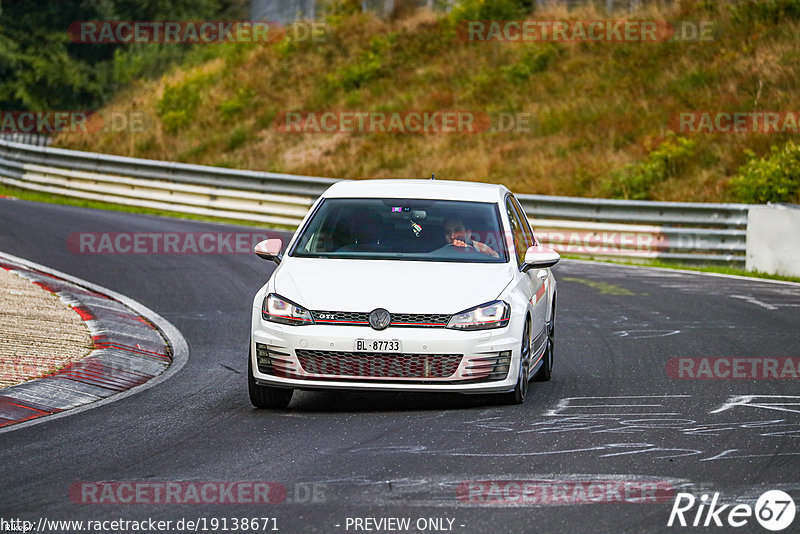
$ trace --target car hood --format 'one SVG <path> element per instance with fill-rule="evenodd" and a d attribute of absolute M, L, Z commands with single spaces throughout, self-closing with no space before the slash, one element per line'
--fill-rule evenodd
<path fill-rule="evenodd" d="M 393 313 L 426 313 L 451 314 L 496 299 L 513 277 L 513 269 L 510 264 L 484 263 L 416 262 L 411 261 L 286 258 L 276 272 L 274 278 L 275 292 L 311 310 L 368 312 L 377 308 L 384 308 Z"/>

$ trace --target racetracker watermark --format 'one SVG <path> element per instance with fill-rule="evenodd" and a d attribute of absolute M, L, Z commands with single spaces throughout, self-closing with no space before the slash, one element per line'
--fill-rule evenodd
<path fill-rule="evenodd" d="M 657 232 L 609 231 L 600 232 L 592 231 L 583 231 L 553 230 L 546 229 L 537 231 L 537 237 L 542 244 L 555 249 L 561 254 L 586 254 L 640 256 L 653 256 L 661 251 L 668 250 L 670 246 L 668 237 Z"/>
<path fill-rule="evenodd" d="M 324 24 L 316 22 L 303 22 L 285 26 L 277 22 L 267 21 L 81 21 L 69 25 L 68 33 L 71 40 L 76 43 L 89 44 L 175 43 L 197 43 L 204 44 L 227 43 L 276 43 L 286 39 L 301 42 L 323 42 L 326 38 L 326 28 Z"/>
<path fill-rule="evenodd" d="M 128 112 L 56 111 L 0 111 L 0 133 L 4 134 L 19 133 L 31 133 L 48 135 L 53 134 L 86 133 L 119 133 L 123 132 L 138 133 L 146 131 L 152 123 L 145 112 Z"/>
<path fill-rule="evenodd" d="M 673 357 L 666 364 L 666 374 L 673 379 L 719 379 L 723 380 L 740 379 L 778 380 L 795 379 L 800 378 L 800 357 Z"/>
<path fill-rule="evenodd" d="M 402 134 L 435 134 L 492 133 L 532 133 L 534 129 L 534 118 L 532 113 L 493 112 L 442 110 L 431 111 L 409 110 L 389 112 L 377 111 L 354 111 L 286 111 L 278 114 L 273 124 L 279 132 L 300 134 L 309 133 L 379 133 Z"/>
<path fill-rule="evenodd" d="M 83 375 L 89 377 L 95 377 L 107 375 L 115 371 L 128 371 L 126 367 L 120 364 L 104 362 L 90 356 L 77 361 L 69 362 L 65 367 L 62 361 L 50 363 L 42 360 L 43 358 L 36 356 L 29 357 L 31 358 L 0 361 L 0 382 L 19 382 L 33 378 L 51 375 L 59 371 L 73 375 Z M 117 369 L 111 369 L 110 366 L 117 367 Z"/>
<path fill-rule="evenodd" d="M 288 488 L 281 483 L 270 481 L 121 481 L 88 482 L 84 481 L 73 484 L 69 489 L 69 499 L 76 504 L 228 504 L 236 505 L 245 504 L 319 503 L 326 502 L 326 485 L 322 483 L 297 483 Z"/>
<path fill-rule="evenodd" d="M 599 42 L 622 43 L 650 43 L 672 41 L 711 41 L 715 39 L 717 23 L 710 21 L 627 20 L 547 20 L 527 19 L 525 20 L 471 20 L 461 22 L 457 28 L 459 39 L 466 42 L 495 42 L 514 43 L 547 42 Z"/>
<path fill-rule="evenodd" d="M 76 504 L 276 504 L 286 501 L 286 488 L 281 484 L 274 482 L 242 481 L 238 482 L 153 482 L 134 481 L 130 482 L 81 482 L 70 486 L 69 498 Z"/>
<path fill-rule="evenodd" d="M 662 481 L 574 480 L 555 481 L 549 480 L 487 480 L 483 481 L 466 481 L 459 484 L 456 491 L 458 500 L 467 503 L 489 505 L 561 505 L 603 503 L 659 503 L 670 502 L 675 494 L 674 489 L 670 483 Z"/>
<path fill-rule="evenodd" d="M 800 112 L 794 111 L 684 111 L 671 114 L 669 124 L 672 130 L 679 133 L 739 134 L 752 133 L 777 134 L 800 134 Z"/>
<path fill-rule="evenodd" d="M 256 232 L 83 232 L 70 234 L 67 241 L 67 248 L 74 254 L 252 254 L 254 246 L 264 240 L 279 237 L 275 234 Z"/>
<path fill-rule="evenodd" d="M 14 360 L 0 363 L 0 382 L 9 385 L 36 378 L 66 378 L 97 385 L 116 390 L 123 390 L 148 381 L 153 376 L 134 368 L 128 359 L 120 360 L 114 358 L 121 352 L 127 353 L 127 356 L 135 355 L 159 361 L 169 361 L 169 356 L 160 352 L 155 352 L 138 344 L 134 346 L 106 340 L 105 335 L 93 335 L 93 350 L 107 353 L 102 355 L 98 352 L 93 352 L 79 360 L 71 361 L 49 361 L 34 354 L 21 356 Z M 79 313 L 84 321 L 91 321 L 97 318 L 84 308 L 76 306 L 72 309 Z M 133 321 L 144 321 L 137 316 L 131 315 L 126 318 Z"/>

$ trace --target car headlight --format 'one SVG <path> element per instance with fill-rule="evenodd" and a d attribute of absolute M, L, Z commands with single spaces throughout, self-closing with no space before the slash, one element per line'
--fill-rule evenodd
<path fill-rule="evenodd" d="M 265 320 L 287 325 L 300 325 L 313 324 L 314 322 L 310 312 L 306 309 L 287 299 L 273 293 L 265 297 L 262 306 L 262 318 Z"/>
<path fill-rule="evenodd" d="M 510 306 L 505 302 L 499 300 L 488 303 L 463 311 L 452 316 L 447 325 L 447 328 L 463 330 L 480 330 L 498 328 L 504 327 L 508 325 L 510 314 Z"/>

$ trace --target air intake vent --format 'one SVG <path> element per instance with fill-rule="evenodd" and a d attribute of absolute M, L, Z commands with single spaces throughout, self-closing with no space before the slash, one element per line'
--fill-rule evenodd
<path fill-rule="evenodd" d="M 312 375 L 331 377 L 339 376 L 346 377 L 379 378 L 414 378 L 419 379 L 451 377 L 455 374 L 462 359 L 462 354 L 369 354 L 354 352 L 307 350 L 296 350 L 296 354 L 304 371 Z"/>

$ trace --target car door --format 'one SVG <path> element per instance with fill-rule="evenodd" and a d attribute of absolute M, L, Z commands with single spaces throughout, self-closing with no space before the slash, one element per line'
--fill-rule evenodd
<path fill-rule="evenodd" d="M 547 288 L 550 276 L 550 269 L 531 269 L 526 272 L 532 288 L 530 300 L 533 309 L 532 322 L 533 353 L 536 354 L 542 347 L 546 341 L 547 301 L 548 292 Z M 508 200 L 513 208 L 519 222 L 521 237 L 524 243 L 524 250 L 537 244 L 526 215 L 514 196 L 510 195 Z M 524 258 L 524 251 L 521 256 Z"/>
<path fill-rule="evenodd" d="M 528 247 L 524 230 L 523 222 L 520 218 L 511 196 L 507 195 L 505 205 L 506 211 L 514 244 L 514 248 L 511 252 L 515 256 L 517 268 L 521 268 Z M 533 302 L 533 298 L 538 284 L 535 278 L 535 274 L 530 271 L 526 273 L 519 271 L 516 276 L 517 280 L 517 290 L 522 294 L 529 304 Z M 531 337 L 535 339 L 540 328 L 536 325 L 535 308 L 532 314 L 531 329 Z"/>

